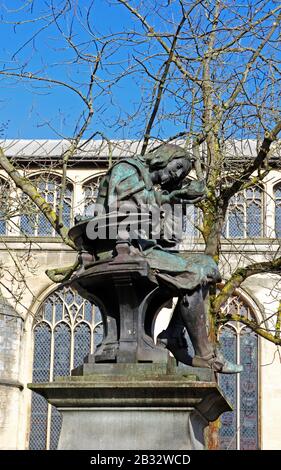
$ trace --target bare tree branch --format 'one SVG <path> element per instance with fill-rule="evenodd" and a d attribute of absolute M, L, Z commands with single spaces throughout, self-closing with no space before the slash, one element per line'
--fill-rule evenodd
<path fill-rule="evenodd" d="M 4 169 L 14 182 L 16 186 L 22 190 L 34 203 L 45 216 L 65 243 L 72 248 L 75 249 L 75 246 L 68 236 L 68 230 L 59 220 L 58 216 L 50 205 L 50 204 L 45 201 L 31 181 L 24 177 L 20 175 L 20 174 L 5 155 L 3 150 L 4 149 L 0 148 L 0 166 Z"/>
<path fill-rule="evenodd" d="M 257 274 L 266 273 L 272 273 L 281 274 L 281 257 L 277 257 L 277 258 L 271 261 L 267 261 L 254 263 L 244 267 L 240 267 L 235 270 L 220 292 L 217 296 L 213 304 L 214 310 L 218 315 L 220 310 L 220 309 L 226 300 L 234 293 L 236 289 L 240 287 L 243 282 L 249 277 Z"/>
<path fill-rule="evenodd" d="M 141 151 L 141 155 L 145 154 L 149 141 L 151 130 L 157 114 L 160 105 L 166 79 L 167 79 L 168 74 L 173 57 L 174 53 L 179 34 L 186 20 L 186 15 L 184 14 L 176 30 L 172 43 L 167 59 L 164 66 L 164 69 L 158 84 L 157 89 L 156 97 L 152 111 L 145 130 L 144 135 L 144 139 Z"/>
<path fill-rule="evenodd" d="M 228 201 L 234 194 L 241 190 L 249 183 L 249 179 L 256 170 L 261 169 L 267 157 L 270 150 L 271 145 L 277 138 L 281 130 L 281 121 L 279 121 L 271 131 L 267 132 L 261 145 L 258 153 L 256 157 L 252 163 L 246 167 L 242 173 L 238 175 L 236 180 L 231 187 L 226 189 L 222 192 L 221 196 L 224 201 Z"/>

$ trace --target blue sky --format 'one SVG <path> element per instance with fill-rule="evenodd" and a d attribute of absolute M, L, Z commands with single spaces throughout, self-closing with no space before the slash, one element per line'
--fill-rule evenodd
<path fill-rule="evenodd" d="M 72 132 L 74 123 L 78 118 L 79 114 L 83 108 L 81 101 L 73 92 L 58 86 L 50 88 L 37 82 L 9 80 L 1 81 L 0 105 L 1 113 L 1 121 L 4 125 L 4 133 L 6 137 L 15 138 L 47 138 L 56 137 L 55 132 L 45 123 L 48 122 L 60 133 L 68 137 Z M 14 11 L 25 2 L 5 2 L 9 9 L 13 3 L 13 11 L 8 11 L 2 5 L 0 10 L 3 22 L 0 29 L 0 55 L 1 65 L 14 70 L 22 64 L 26 63 L 25 72 L 45 70 L 37 74 L 71 83 L 72 79 L 78 82 L 89 77 L 89 68 L 66 64 L 74 55 L 69 51 L 56 28 L 52 25 L 38 34 L 32 42 L 27 43 L 23 49 L 19 51 L 20 47 L 43 27 L 46 21 L 39 21 L 19 25 L 7 24 L 9 22 L 18 22 L 25 21 L 29 18 L 35 18 L 42 15 L 42 6 L 44 2 L 35 2 L 35 7 L 31 15 L 27 9 Z M 95 9 L 95 21 L 106 30 L 105 19 L 110 19 L 112 29 L 117 21 L 119 8 L 110 8 L 104 1 L 100 1 Z M 90 3 L 86 1 L 78 1 L 81 7 Z M 120 85 L 120 97 L 121 99 L 124 88 Z M 78 34 L 82 36 L 81 27 Z M 45 15 L 49 11 L 43 9 Z M 129 91 L 127 86 L 126 94 Z"/>
<path fill-rule="evenodd" d="M 153 84 L 144 73 L 141 63 L 145 64 L 149 71 L 154 74 L 158 73 L 165 60 L 160 46 L 154 41 L 143 42 L 143 29 L 139 22 L 121 5 L 112 0 L 94 0 L 89 17 L 89 23 L 99 37 L 114 34 L 119 38 L 118 48 L 115 43 L 108 46 L 107 53 L 103 67 L 98 73 L 99 81 L 96 86 L 94 104 L 95 113 L 91 127 L 85 137 L 89 137 L 94 132 L 101 131 L 111 139 L 130 138 L 140 138 L 143 133 Z M 0 6 L 0 68 L 8 70 L 30 72 L 64 81 L 79 88 L 84 94 L 89 77 L 89 65 L 73 63 L 74 54 L 67 46 L 65 40 L 54 24 L 45 27 L 50 19 L 50 7 L 46 7 L 45 1 L 35 0 L 31 12 L 27 0 L 4 0 Z M 82 102 L 75 93 L 58 86 L 52 87 L 33 81 L 7 79 L 2 76 L 0 82 L 1 137 L 10 138 L 67 138 L 73 135 L 75 124 L 84 108 Z M 156 123 L 153 132 L 155 136 L 160 135 L 164 138 L 185 130 L 190 125 L 189 120 L 191 94 L 189 84 L 181 82 L 175 72 L 170 79 L 169 92 L 165 92 L 165 105 L 159 109 L 160 121 Z M 80 44 L 84 51 L 93 55 L 97 52 L 94 43 L 87 43 L 92 37 L 85 26 L 87 8 L 93 3 L 89 0 L 74 0 L 72 12 L 67 14 L 65 19 L 59 19 L 59 25 L 65 33 L 69 32 L 74 11 L 77 13 L 73 21 L 74 41 Z M 168 21 L 178 19 L 180 14 L 177 1 L 148 0 L 144 3 L 147 13 L 147 20 L 154 25 L 157 30 L 162 32 L 173 31 L 173 26 Z M 243 57 L 238 55 L 225 57 L 225 64 L 221 65 L 221 70 L 217 69 L 218 77 L 223 80 L 225 75 L 235 74 L 243 64 Z M 132 64 L 138 69 L 137 73 L 126 75 L 115 84 L 109 83 L 114 74 L 120 74 L 129 70 Z M 124 41 L 125 33 L 133 30 L 138 33 L 138 43 Z M 240 2 L 233 15 L 237 13 L 247 16 L 246 7 L 247 2 Z M 190 38 L 187 42 L 189 57 L 195 55 L 193 42 Z M 262 87 L 261 76 L 263 72 L 261 67 L 260 75 L 255 77 L 258 92 Z M 255 45 L 250 36 L 245 36 L 241 45 Z M 264 2 L 268 11 L 278 5 L 277 1 Z M 227 94 L 231 92 L 231 79 L 228 88 L 218 87 L 218 92 Z M 152 10 L 155 5 L 162 5 L 160 11 L 162 18 L 157 16 Z M 226 23 L 232 21 L 232 13 L 228 11 L 223 18 Z M 53 0 L 54 4 L 57 8 L 67 0 Z M 221 40 L 226 42 L 228 33 L 221 32 Z M 149 48 L 150 60 L 145 59 L 147 43 Z M 192 19 L 195 26 L 198 18 L 196 10 Z M 202 25 L 209 31 L 205 18 L 201 20 Z M 197 123 L 200 123 L 200 106 L 198 105 Z M 131 4 L 135 6 L 141 2 L 131 0 Z M 252 92 L 253 82 L 248 87 L 248 92 Z M 203 51 L 204 41 L 203 37 L 201 44 Z M 47 0 L 50 6 L 52 0 Z M 187 7 L 192 2 L 186 2 Z"/>
<path fill-rule="evenodd" d="M 83 108 L 80 99 L 72 92 L 58 86 L 47 88 L 36 82 L 7 80 L 1 84 L 0 103 L 1 121 L 4 125 L 4 135 L 9 138 L 56 138 L 55 132 L 45 123 L 48 122 L 60 133 L 66 136 L 72 134 L 73 126 Z M 89 67 L 66 66 L 62 64 L 73 57 L 60 36 L 56 28 L 52 25 L 38 34 L 34 41 L 27 43 L 25 47 L 14 56 L 15 52 L 39 30 L 44 26 L 45 21 L 41 21 L 14 26 L 4 22 L 17 22 L 24 21 L 28 18 L 34 18 L 41 14 L 41 7 L 36 13 L 36 5 L 42 6 L 43 2 L 35 2 L 35 8 L 32 15 L 25 9 L 18 11 L 8 11 L 2 6 L 1 11 L 3 23 L 0 29 L 0 60 L 5 67 L 16 69 L 20 64 L 27 63 L 25 71 L 35 71 L 47 67 L 49 77 L 64 81 L 71 82 L 72 78 L 78 82 L 89 77 Z M 122 8 L 122 24 L 128 22 L 128 16 L 122 7 L 112 8 L 103 1 L 98 1 L 94 11 L 96 24 L 101 25 L 103 30 L 113 31 L 120 20 L 120 11 Z M 118 93 L 121 102 L 125 93 L 128 100 L 133 99 L 134 86 L 131 82 L 129 86 L 125 84 L 120 84 Z M 25 2 L 13 2 L 13 10 L 15 10 Z M 90 2 L 86 1 L 79 1 L 79 7 L 88 6 Z M 6 5 L 11 6 L 11 2 L 6 2 Z M 82 35 L 81 27 L 78 34 Z M 105 24 L 105 19 L 110 20 Z"/>

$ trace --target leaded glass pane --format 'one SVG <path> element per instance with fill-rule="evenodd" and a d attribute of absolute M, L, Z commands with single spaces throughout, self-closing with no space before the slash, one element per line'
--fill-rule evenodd
<path fill-rule="evenodd" d="M 47 429 L 47 418 L 48 404 L 45 399 L 34 392 L 32 392 L 32 398 L 31 405 L 32 409 L 31 420 L 31 429 L 30 433 L 29 446 L 30 450 L 42 450 L 46 449 Z"/>
<path fill-rule="evenodd" d="M 65 300 L 67 304 L 67 305 L 71 305 L 74 301 L 74 292 L 70 289 L 65 292 Z"/>
<path fill-rule="evenodd" d="M 56 408 L 52 406 L 51 409 L 51 422 L 50 443 L 50 449 L 52 450 L 56 450 L 58 445 L 59 438 L 62 422 L 62 418 L 60 413 Z"/>
<path fill-rule="evenodd" d="M 43 312 L 44 318 L 45 320 L 51 323 L 53 319 L 53 303 L 51 299 L 50 299 L 45 303 L 44 308 L 44 314 Z"/>
<path fill-rule="evenodd" d="M 91 333 L 90 329 L 88 325 L 82 322 L 80 322 L 76 327 L 74 331 L 74 368 L 82 364 L 83 364 L 84 359 L 89 353 L 91 346 Z"/>
<path fill-rule="evenodd" d="M 51 236 L 53 232 L 53 229 L 50 223 L 47 219 L 42 213 L 38 213 L 37 220 L 38 227 L 37 228 L 37 235 L 40 236 Z M 36 229 L 36 224 L 35 226 L 35 231 Z"/>
<path fill-rule="evenodd" d="M 46 323 L 42 322 L 34 328 L 34 349 L 33 372 L 33 382 L 43 382 L 49 380 L 50 370 L 51 346 L 51 329 Z M 30 433 L 30 450 L 42 450 L 46 448 L 47 432 L 47 415 L 48 405 L 46 400 L 42 397 L 34 392 L 32 394 L 31 428 Z"/>
<path fill-rule="evenodd" d="M 95 309 L 92 304 L 88 301 L 85 301 L 84 308 L 84 319 L 90 323 L 94 322 L 93 321 L 94 309 Z"/>
<path fill-rule="evenodd" d="M 279 185 L 274 188 L 275 204 L 275 233 L 277 238 L 281 238 L 281 185 Z"/>
<path fill-rule="evenodd" d="M 56 323 L 62 320 L 63 318 L 63 305 L 60 301 L 56 300 L 54 304 L 55 314 L 55 321 Z"/>
<path fill-rule="evenodd" d="M 234 238 L 242 238 L 244 235 L 244 215 L 240 208 L 235 208 L 230 212 L 229 213 L 228 219 L 229 227 L 229 237 Z"/>
<path fill-rule="evenodd" d="M 20 220 L 20 228 L 22 233 L 32 236 L 54 236 L 57 234 L 48 220 L 32 202 L 24 195 L 22 196 L 23 206 L 22 214 Z M 57 212 L 59 212 L 60 195 L 61 187 L 61 182 L 60 178 L 49 174 L 45 175 L 44 174 L 32 179 L 33 184 L 37 187 L 40 193 L 53 208 Z M 63 222 L 68 228 L 71 224 L 72 212 L 72 194 L 73 190 L 71 185 L 68 183 L 63 195 L 63 207 L 62 214 Z"/>
<path fill-rule="evenodd" d="M 28 236 L 30 236 L 34 235 L 35 231 L 36 223 L 36 216 L 32 214 L 22 214 L 20 218 L 20 228 L 21 232 Z"/>
<path fill-rule="evenodd" d="M 279 205 L 276 204 L 275 211 L 275 230 L 276 236 L 277 238 L 281 238 L 281 201 Z"/>
<path fill-rule="evenodd" d="M 234 195 L 229 202 L 225 225 L 223 232 L 224 236 L 232 238 L 245 238 L 249 237 L 254 238 L 258 238 L 263 236 L 263 191 L 258 187 L 253 187 Z"/>
<path fill-rule="evenodd" d="M 6 222 L 4 217 L 6 216 L 0 211 L 0 235 L 6 235 Z"/>
<path fill-rule="evenodd" d="M 5 207 L 2 200 L 4 196 L 0 196 L 0 235 L 6 235 L 6 223 L 7 215 L 5 212 Z M 2 186 L 0 181 L 0 192 L 2 192 Z"/>
<path fill-rule="evenodd" d="M 71 338 L 71 334 L 70 329 L 68 325 L 64 323 L 60 323 L 55 327 L 54 338 L 54 357 L 55 359 L 54 364 L 54 368 L 53 377 L 60 376 L 69 375 L 70 367 L 70 354 Z"/>
<path fill-rule="evenodd" d="M 54 364 L 53 379 L 57 376 L 68 376 L 70 372 L 70 356 L 71 338 L 71 334 L 69 326 L 64 323 L 60 323 L 55 327 L 54 338 Z M 53 406 L 51 409 L 51 421 L 50 444 L 50 449 L 56 449 L 58 443 L 59 435 L 61 427 L 62 420 L 61 415 Z"/>
<path fill-rule="evenodd" d="M 220 449 L 224 450 L 227 449 L 237 449 L 237 429 L 236 425 L 237 407 L 237 374 L 220 374 L 219 383 L 223 393 L 233 407 L 233 412 L 227 412 L 222 415 L 220 419 L 220 429 L 219 433 Z M 223 355 L 228 360 L 235 363 L 237 360 L 237 356 L 236 335 L 233 329 L 229 327 L 225 327 L 220 334 L 220 344 Z"/>
<path fill-rule="evenodd" d="M 70 227 L 71 221 L 71 206 L 65 204 L 63 208 L 63 211 L 62 216 L 63 222 L 66 227 Z"/>
<path fill-rule="evenodd" d="M 246 218 L 247 216 L 247 234 L 249 237 L 256 238 L 260 236 L 261 236 L 261 211 L 260 206 L 255 203 L 252 203 L 247 206 Z"/>
<path fill-rule="evenodd" d="M 257 345 L 257 335 L 247 328 L 243 328 L 240 337 L 240 356 L 244 369 L 240 376 L 240 450 L 253 450 L 258 448 L 258 359 L 257 354 L 258 350 Z"/>

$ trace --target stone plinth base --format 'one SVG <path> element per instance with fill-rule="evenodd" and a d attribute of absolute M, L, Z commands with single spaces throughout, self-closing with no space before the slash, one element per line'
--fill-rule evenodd
<path fill-rule="evenodd" d="M 187 408 L 136 408 L 82 408 L 59 408 L 63 416 L 63 422 L 58 449 L 71 450 L 91 449 L 100 450 L 134 450 L 148 449 L 158 450 L 193 449 L 204 450 L 204 429 L 208 422 L 197 413 Z"/>
<path fill-rule="evenodd" d="M 167 374 L 157 374 L 157 368 L 142 364 L 130 365 L 126 368 L 126 364 L 118 365 L 114 374 L 105 374 L 106 365 L 96 365 L 91 375 L 60 378 L 52 383 L 30 384 L 29 388 L 43 396 L 62 413 L 63 421 L 58 449 L 67 449 L 116 450 L 120 449 L 137 450 L 145 449 L 164 450 L 188 450 L 204 448 L 204 430 L 208 423 L 218 418 L 220 414 L 231 409 L 214 381 L 196 381 L 196 375 L 189 375 L 181 373 Z M 111 363 L 108 371 L 115 368 Z"/>

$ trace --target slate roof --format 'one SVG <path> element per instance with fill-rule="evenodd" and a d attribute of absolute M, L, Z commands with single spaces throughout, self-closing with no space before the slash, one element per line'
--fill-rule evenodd
<path fill-rule="evenodd" d="M 18 161 L 34 162 L 34 164 L 61 159 L 62 154 L 69 148 L 70 142 L 66 140 L 46 140 L 9 139 L 5 140 L 0 140 L 0 146 L 5 150 L 5 155 Z M 121 158 L 125 158 L 140 153 L 141 145 L 141 141 L 123 140 L 111 140 L 110 145 L 104 140 L 92 140 L 87 142 L 82 141 L 80 147 L 70 161 L 74 163 L 94 163 L 97 165 L 108 162 L 110 152 L 112 155 L 112 159 L 117 160 Z M 224 147 L 227 162 L 232 163 L 238 163 L 249 159 L 253 159 L 257 154 L 257 144 L 255 140 L 229 140 Z M 281 166 L 281 149 L 280 142 L 275 142 L 272 146 L 270 153 L 270 160 Z M 177 143 L 180 145 L 184 142 L 178 141 Z M 159 141 L 152 145 L 159 145 Z M 204 153 L 204 144 L 201 151 Z"/>

